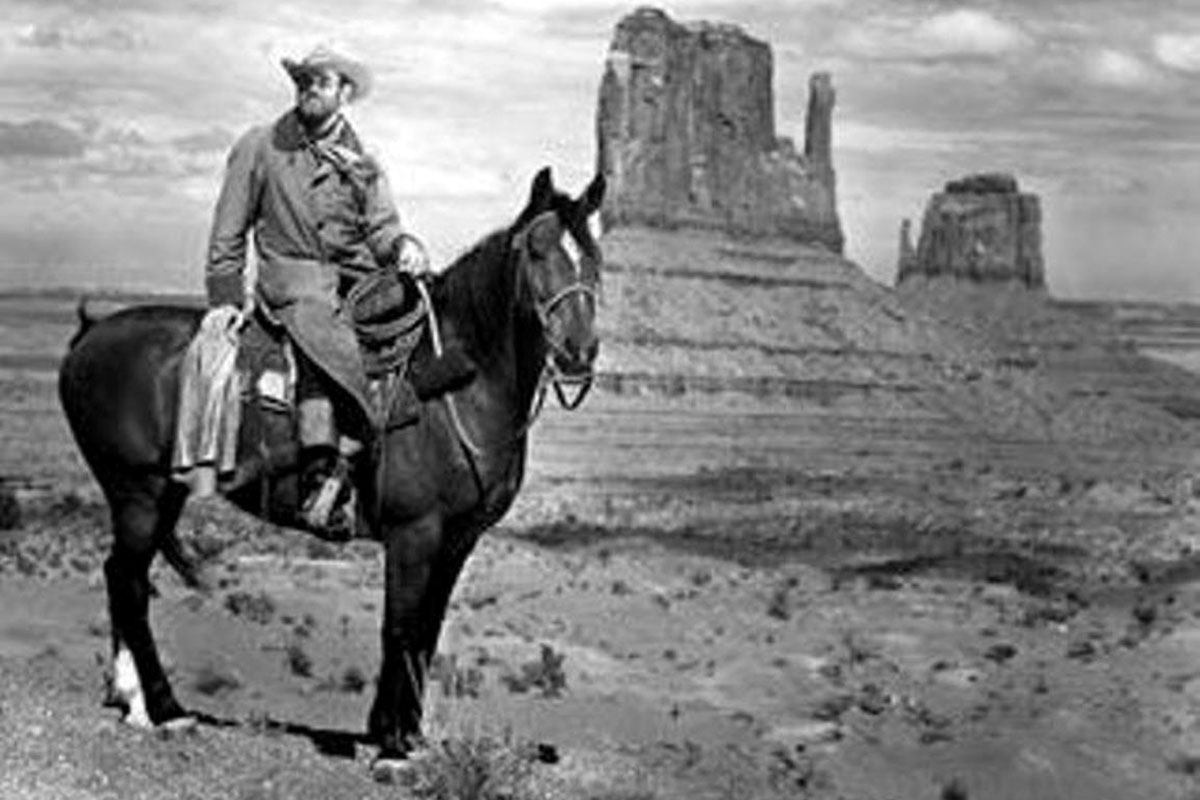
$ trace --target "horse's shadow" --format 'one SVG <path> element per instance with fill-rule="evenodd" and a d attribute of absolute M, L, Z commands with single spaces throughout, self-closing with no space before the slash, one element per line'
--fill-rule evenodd
<path fill-rule="evenodd" d="M 257 718 L 251 720 L 227 718 L 200 711 L 191 712 L 199 724 L 216 728 L 253 730 L 272 734 L 304 737 L 310 740 L 319 753 L 331 757 L 355 759 L 357 746 L 371 744 L 367 734 L 346 731 L 312 727 L 304 724 L 277 720 L 269 717 Z"/>

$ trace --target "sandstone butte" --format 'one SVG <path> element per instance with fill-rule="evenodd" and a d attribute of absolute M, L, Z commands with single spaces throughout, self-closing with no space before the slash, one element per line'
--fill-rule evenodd
<path fill-rule="evenodd" d="M 841 255 L 845 243 L 836 207 L 833 77 L 819 72 L 811 77 L 803 152 L 776 131 L 771 47 L 732 25 L 707 22 L 679 24 L 658 9 L 639 8 L 616 24 L 601 81 L 597 108 L 598 166 L 611 186 L 603 209 L 604 287 L 598 322 L 601 334 L 600 387 L 614 397 L 661 406 L 758 408 L 810 416 L 848 441 L 870 442 L 882 427 L 937 429 L 971 441 L 1181 442 L 1188 428 L 1172 411 L 1170 397 L 1200 389 L 1195 377 L 1134 354 L 1117 339 L 1116 326 L 1056 303 L 1045 293 L 1025 290 L 1045 285 L 1037 198 L 1020 192 L 1013 177 L 984 174 L 952 183 L 932 201 L 919 247 L 908 253 L 917 265 L 899 290 L 883 285 Z M 948 275 L 966 277 L 953 291 L 934 290 Z"/>
<path fill-rule="evenodd" d="M 812 75 L 804 151 L 798 153 L 791 138 L 776 136 L 772 49 L 734 25 L 706 23 L 681 25 L 657 9 L 641 8 L 616 25 L 601 83 L 597 124 L 599 135 L 598 166 L 611 182 L 604 216 L 610 227 L 640 222 L 657 227 L 715 229 L 731 234 L 777 236 L 822 245 L 840 254 L 844 244 L 836 206 L 836 181 L 832 158 L 832 117 L 835 95 L 829 74 Z"/>
<path fill-rule="evenodd" d="M 952 277 L 976 283 L 1011 283 L 1035 290 L 1045 289 L 1046 284 L 1041 245 L 1041 203 L 1036 194 L 1020 192 L 1016 177 L 1002 173 L 980 173 L 947 183 L 943 191 L 932 196 L 926 205 L 918 246 L 912 247 L 908 220 L 902 223 L 900 253 L 897 281 L 901 283 L 914 277 Z"/>

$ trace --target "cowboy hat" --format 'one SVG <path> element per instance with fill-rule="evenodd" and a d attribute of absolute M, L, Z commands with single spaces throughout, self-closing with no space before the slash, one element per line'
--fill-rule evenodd
<path fill-rule="evenodd" d="M 370 72 L 366 66 L 360 62 L 335 52 L 322 44 L 298 61 L 288 58 L 281 59 L 281 64 L 289 74 L 293 81 L 297 81 L 303 76 L 319 70 L 329 69 L 341 75 L 352 86 L 349 102 L 362 99 L 369 93 L 372 82 Z"/>

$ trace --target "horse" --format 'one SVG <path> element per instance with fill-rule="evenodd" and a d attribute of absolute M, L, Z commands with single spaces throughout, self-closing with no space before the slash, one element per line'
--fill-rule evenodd
<path fill-rule="evenodd" d="M 421 741 L 422 695 L 453 587 L 479 536 L 507 513 L 522 484 L 527 452 L 527 435 L 550 385 L 568 408 L 579 405 L 590 386 L 599 342 L 594 326 L 602 256 L 589 222 L 601 205 L 606 183 L 599 173 L 576 198 L 556 189 L 548 166 L 534 177 L 527 204 L 511 224 L 492 232 L 424 284 L 436 321 L 417 347 L 414 362 L 429 361 L 432 348 L 457 347 L 477 366 L 470 381 L 443 396 L 422 400 L 418 421 L 398 429 L 378 431 L 374 462 L 377 520 L 372 537 L 382 543 L 385 577 L 381 669 L 367 721 L 366 741 L 378 747 L 375 769 L 401 768 Z M 140 304 L 93 321 L 81 310 L 81 322 L 58 374 L 60 401 L 82 455 L 102 489 L 111 513 L 112 545 L 104 564 L 112 637 L 115 688 L 126 703 L 126 722 L 162 730 L 193 725 L 197 719 L 178 704 L 160 661 L 148 617 L 151 563 L 158 552 L 186 578 L 194 577 L 174 531 L 189 493 L 170 473 L 181 357 L 205 314 L 200 308 Z M 246 510 L 262 515 L 264 510 L 245 503 Z"/>

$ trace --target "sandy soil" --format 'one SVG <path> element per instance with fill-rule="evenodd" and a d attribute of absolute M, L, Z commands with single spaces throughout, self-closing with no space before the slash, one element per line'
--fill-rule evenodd
<path fill-rule="evenodd" d="M 1107 798 L 1196 796 L 1200 757 L 1195 721 L 1200 711 L 1200 597 L 1192 583 L 1198 505 L 1150 483 L 1031 481 L 969 473 L 952 463 L 953 489 L 919 481 L 742 470 L 693 477 L 693 494 L 715 499 L 684 528 L 610 525 L 561 518 L 503 529 L 484 539 L 455 595 L 430 704 L 433 735 L 540 745 L 532 778 L 546 796 L 925 798 Z M 219 589 L 208 597 L 185 590 L 166 570 L 159 573 L 155 620 L 180 698 L 207 721 L 194 735 L 172 741 L 126 729 L 103 706 L 107 626 L 97 550 L 82 537 L 102 536 L 103 510 L 87 501 L 53 502 L 6 536 L 0 597 L 0 795 L 7 797 L 327 797 L 396 796 L 368 779 L 369 748 L 358 742 L 376 663 L 381 573 L 373 545 L 335 549 L 296 534 L 266 530 L 216 505 L 194 509 L 184 524 L 185 539 L 211 556 Z M 683 480 L 657 490 L 687 495 Z"/>
<path fill-rule="evenodd" d="M 455 594 L 429 699 L 429 730 L 448 771 L 482 767 L 512 784 L 483 797 L 643 798 L 1200 798 L 1200 504 L 1193 485 L 1194 457 L 1188 448 L 1084 445 L 997 438 L 967 439 L 918 414 L 881 419 L 870 404 L 731 397 L 635 397 L 598 393 L 577 416 L 549 410 L 535 432 L 527 490 L 503 526 L 484 538 Z M 377 663 L 381 584 L 377 549 L 365 542 L 338 549 L 299 534 L 264 527 L 218 502 L 193 505 L 180 527 L 185 543 L 207 557 L 216 589 L 206 596 L 187 590 L 165 568 L 157 569 L 154 623 L 180 699 L 204 719 L 196 732 L 170 739 L 125 728 L 105 701 L 107 622 L 100 566 L 106 540 L 105 513 L 57 415 L 47 366 L 17 353 L 0 368 L 0 687 L 0 798 L 345 798 L 410 796 L 410 789 L 373 783 L 361 736 Z"/>

